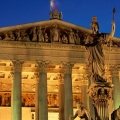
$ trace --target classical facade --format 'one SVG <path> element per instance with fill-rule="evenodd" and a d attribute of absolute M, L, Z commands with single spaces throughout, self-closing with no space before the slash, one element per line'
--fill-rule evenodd
<path fill-rule="evenodd" d="M 74 113 L 74 108 L 76 108 L 78 102 L 82 102 L 85 107 L 90 110 L 91 116 L 95 118 L 94 111 L 92 106 L 93 102 L 89 97 L 88 93 L 89 93 L 88 89 L 91 84 L 90 79 L 90 73 L 88 65 L 88 50 L 86 46 L 87 42 L 92 42 L 90 37 L 88 41 L 86 39 L 88 35 L 92 34 L 92 29 L 89 29 L 66 22 L 62 20 L 62 14 L 55 10 L 50 13 L 50 20 L 26 24 L 0 28 L 0 93 L 0 119 L 4 118 L 4 120 L 10 120 L 10 118 L 13 120 L 59 120 L 68 120 Z M 103 49 L 105 56 L 105 73 L 104 77 L 111 83 L 111 90 L 109 94 L 109 108 L 108 113 L 110 117 L 112 111 L 118 108 L 120 104 L 120 99 L 119 95 L 120 87 L 119 75 L 120 67 L 120 38 L 112 37 L 111 42 L 106 41 L 107 34 L 103 32 L 101 39 L 104 43 L 103 45 Z M 58 113 L 58 116 L 54 118 L 50 118 L 48 113 Z M 91 96 L 95 97 L 91 91 Z M 6 118 L 6 113 L 9 118 Z"/>

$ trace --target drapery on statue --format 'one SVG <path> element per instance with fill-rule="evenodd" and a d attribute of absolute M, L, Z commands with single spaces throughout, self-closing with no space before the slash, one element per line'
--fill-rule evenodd
<path fill-rule="evenodd" d="M 115 109 L 111 115 L 111 120 L 120 120 L 120 105 L 118 109 L 117 107 L 116 111 Z"/>
<path fill-rule="evenodd" d="M 79 102 L 77 108 L 78 106 L 78 109 L 73 117 L 74 118 L 70 120 L 74 120 L 77 116 L 81 119 L 79 120 L 92 120 L 90 116 L 90 114 L 88 110 L 84 107 L 82 102 Z"/>
<path fill-rule="evenodd" d="M 87 51 L 88 49 L 89 55 L 88 59 L 89 63 L 89 67 L 91 74 L 91 82 L 107 82 L 105 81 L 107 80 L 103 79 L 102 75 L 103 76 L 105 72 L 104 65 L 104 57 L 103 48 L 102 48 L 104 43 L 105 43 L 109 42 L 114 35 L 115 31 L 115 24 L 113 20 L 112 23 L 112 30 L 110 34 L 99 33 L 98 31 L 99 29 L 99 25 L 97 21 L 95 15 L 92 19 L 91 27 L 92 29 L 92 34 L 91 34 L 86 37 L 85 44 Z"/>

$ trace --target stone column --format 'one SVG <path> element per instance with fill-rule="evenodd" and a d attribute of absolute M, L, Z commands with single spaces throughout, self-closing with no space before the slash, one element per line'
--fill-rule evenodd
<path fill-rule="evenodd" d="M 64 89 L 65 93 L 64 91 L 65 95 L 65 99 L 64 114 L 64 120 L 69 120 L 70 117 L 73 117 L 73 103 L 72 88 L 72 68 L 73 64 L 69 63 L 65 63 L 63 64 L 64 66 Z"/>
<path fill-rule="evenodd" d="M 38 61 L 39 73 L 39 120 L 48 120 L 48 108 L 47 93 L 47 67 L 48 63 L 44 61 Z"/>
<path fill-rule="evenodd" d="M 22 120 L 22 99 L 21 95 L 22 97 L 21 92 L 21 87 L 22 73 L 22 67 L 23 61 L 18 60 L 14 60 L 16 61 L 13 61 L 13 70 L 14 68 L 13 72 L 14 70 L 13 82 L 12 97 L 12 120 Z"/>
<path fill-rule="evenodd" d="M 64 120 L 64 81 L 63 74 L 60 74 L 59 83 L 59 120 Z"/>
<path fill-rule="evenodd" d="M 82 73 L 80 74 L 81 80 L 81 88 L 82 100 L 84 107 L 88 109 L 90 108 L 89 103 L 88 89 L 89 81 L 89 72 L 88 67 L 89 66 L 85 65 L 82 70 Z"/>
<path fill-rule="evenodd" d="M 120 105 L 120 95 L 119 97 L 120 92 L 120 88 L 119 75 L 117 66 L 113 66 L 115 67 L 111 67 L 111 68 L 112 82 L 114 86 L 113 89 L 113 99 L 114 109 L 117 109 Z"/>
<path fill-rule="evenodd" d="M 13 72 L 10 73 L 11 85 L 11 114 L 12 115 L 12 108 L 14 107 L 12 107 L 13 103 Z M 12 117 L 11 115 L 11 118 L 11 120 L 12 120 Z"/>
<path fill-rule="evenodd" d="M 39 78 L 38 74 L 35 74 L 36 83 L 35 88 L 35 120 L 39 120 Z"/>
<path fill-rule="evenodd" d="M 81 84 L 82 82 L 81 89 L 82 98 L 83 106 L 88 109 L 89 109 L 89 97 L 87 93 L 88 89 L 88 80 L 87 75 L 82 75 L 82 79 Z"/>
<path fill-rule="evenodd" d="M 95 118 L 95 111 L 94 113 L 95 110 L 93 104 L 94 104 L 92 99 L 89 97 L 89 107 L 91 118 L 94 120 Z M 88 90 L 90 86 L 91 86 L 92 82 L 90 78 L 90 72 L 88 72 Z M 87 66 L 87 68 L 88 68 L 88 67 Z"/>

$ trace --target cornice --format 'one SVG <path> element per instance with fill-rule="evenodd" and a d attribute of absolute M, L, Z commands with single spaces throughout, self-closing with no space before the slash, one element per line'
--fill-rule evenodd
<path fill-rule="evenodd" d="M 104 52 L 111 53 L 120 53 L 120 48 L 118 47 L 110 47 L 112 48 L 105 46 L 104 47 Z"/>
<path fill-rule="evenodd" d="M 9 47 L 14 48 L 24 48 L 28 49 L 31 48 L 32 50 L 32 48 L 47 49 L 55 49 L 70 50 L 77 50 L 86 51 L 84 46 L 71 44 L 67 44 L 55 43 L 45 43 L 31 42 L 25 42 L 11 41 L 7 42 L 9 41 L 0 41 L 0 47 L 4 47 L 5 48 Z"/>
<path fill-rule="evenodd" d="M 9 47 L 14 48 L 29 48 L 27 49 L 31 48 L 32 50 L 32 48 L 47 49 L 54 49 L 69 50 L 79 50 L 85 52 L 86 50 L 86 48 L 84 46 L 72 44 L 68 44 L 56 43 L 45 43 L 31 42 L 26 42 L 12 41 L 0 41 L 0 47 L 4 47 L 5 48 Z M 109 47 L 105 46 L 104 47 L 104 52 L 116 53 L 120 53 L 120 48 L 118 47 L 111 47 L 111 51 Z"/>
<path fill-rule="evenodd" d="M 48 20 L 36 22 L 23 24 L 11 26 L 4 27 L 0 28 L 0 32 L 12 31 L 18 29 L 26 29 L 30 27 L 40 26 L 44 27 L 48 27 L 54 24 L 57 24 L 61 26 L 62 25 L 65 27 L 76 29 L 82 30 L 82 31 L 87 33 L 91 33 L 91 30 L 90 29 L 79 26 L 65 21 L 56 19 L 51 19 L 53 20 Z"/>

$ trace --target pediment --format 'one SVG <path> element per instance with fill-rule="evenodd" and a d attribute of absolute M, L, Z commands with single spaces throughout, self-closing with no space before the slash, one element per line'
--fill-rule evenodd
<path fill-rule="evenodd" d="M 71 44 L 84 45 L 85 43 L 85 39 L 87 36 L 88 35 L 92 33 L 92 30 L 90 29 L 85 28 L 68 22 L 63 21 L 63 20 L 56 19 L 52 19 L 50 20 L 49 20 L 37 22 L 12 26 L 0 28 L 0 41 L 16 41 L 29 42 L 33 42 L 50 43 L 56 43 Z M 119 48 L 120 44 L 120 38 L 113 37 L 113 45 L 118 46 Z"/>
<path fill-rule="evenodd" d="M 14 41 L 37 42 L 52 43 L 52 42 L 68 44 L 81 44 L 85 42 L 81 40 L 86 36 L 86 35 L 91 33 L 91 30 L 86 28 L 81 27 L 74 24 L 69 23 L 61 20 L 56 19 L 52 19 L 52 20 L 43 21 L 39 22 L 25 24 L 13 26 L 6 27 L 0 28 L 0 40 L 5 41 Z"/>

